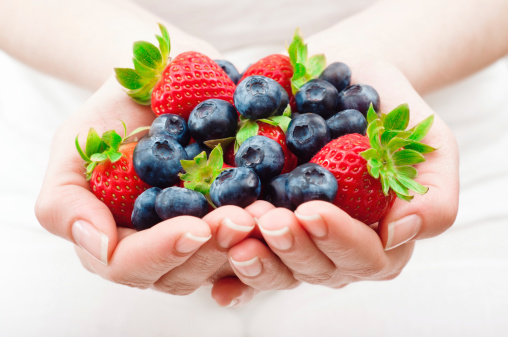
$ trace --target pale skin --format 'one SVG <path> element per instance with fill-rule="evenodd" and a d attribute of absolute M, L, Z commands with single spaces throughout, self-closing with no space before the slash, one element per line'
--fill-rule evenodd
<path fill-rule="evenodd" d="M 457 211 L 459 186 L 458 177 L 458 151 L 453 134 L 438 116 L 425 142 L 440 149 L 429 155 L 426 163 L 420 164 L 418 182 L 430 187 L 429 192 L 409 203 L 399 200 L 375 229 L 353 219 L 330 203 L 310 202 L 301 206 L 293 213 L 260 201 L 243 210 L 236 207 L 219 208 L 202 219 L 188 217 L 174 218 L 142 232 L 116 227 L 109 210 L 90 193 L 73 140 L 78 133 L 82 142 L 89 127 L 93 126 L 99 133 L 112 128 L 121 129 L 118 120 L 124 120 L 131 130 L 142 125 L 149 125 L 155 116 L 146 108 L 134 104 L 110 75 L 113 66 L 128 66 L 132 41 L 151 38 L 156 30 L 155 22 L 163 22 L 169 29 L 172 39 L 172 56 L 186 50 L 196 50 L 218 59 L 221 54 L 207 43 L 190 36 L 135 5 L 114 1 L 62 1 L 44 2 L 26 1 L 4 1 L 0 15 L 0 32 L 11 32 L 0 36 L 0 48 L 27 63 L 51 74 L 94 90 L 104 83 L 83 107 L 60 127 L 54 138 L 50 163 L 36 207 L 36 214 L 42 226 L 52 233 L 75 243 L 78 256 L 87 269 L 113 282 L 180 295 L 187 294 L 204 285 L 213 284 L 212 295 L 220 306 L 246 304 L 259 290 L 288 289 L 305 282 L 338 288 L 359 280 L 386 280 L 397 276 L 410 259 L 416 240 L 439 235 L 453 224 Z M 353 82 L 370 84 L 377 89 L 382 99 L 382 111 L 388 111 L 401 103 L 409 103 L 413 124 L 434 113 L 419 95 L 455 81 L 482 68 L 508 52 L 508 24 L 501 15 L 508 12 L 507 1 L 424 1 L 382 0 L 358 14 L 306 39 L 311 53 L 325 52 L 329 62 L 342 61 L 352 68 Z M 257 223 L 268 246 L 250 235 Z M 94 234 L 98 244 L 88 246 L 80 240 Z M 26 22 L 46 29 L 31 30 Z M 76 225 L 77 219 L 91 225 Z M 58 4 L 58 15 L 53 9 Z M 83 43 L 90 47 L 82 50 Z"/>

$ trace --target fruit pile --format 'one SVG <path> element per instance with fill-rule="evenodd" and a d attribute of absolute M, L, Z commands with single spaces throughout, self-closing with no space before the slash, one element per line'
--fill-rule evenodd
<path fill-rule="evenodd" d="M 323 200 L 333 203 L 355 218 L 367 224 L 378 222 L 391 207 L 396 197 L 409 201 L 413 198 L 411 191 L 423 194 L 428 190 L 413 179 L 418 175 L 414 165 L 425 161 L 423 155 L 436 149 L 421 142 L 433 124 L 432 116 L 408 130 L 409 106 L 402 104 L 387 114 L 380 113 L 380 97 L 375 89 L 365 84 L 351 84 L 351 69 L 338 61 L 327 66 L 324 54 L 308 57 L 306 45 L 297 29 L 287 55 L 270 55 L 253 64 L 241 75 L 229 61 L 213 60 L 198 52 L 188 52 L 169 58 L 170 41 L 166 28 L 160 25 L 159 48 L 147 42 L 135 42 L 134 47 L 134 69 L 115 68 L 118 81 L 127 89 L 127 94 L 140 104 L 150 105 L 156 116 L 147 135 L 137 142 L 130 143 L 113 131 L 107 132 L 101 137 L 91 128 L 84 152 L 76 141 L 79 153 L 87 163 L 87 172 L 92 192 L 109 206 L 118 225 L 146 229 L 166 219 L 181 215 L 203 216 L 213 209 L 225 205 L 247 206 L 259 199 L 267 200 L 276 206 L 295 210 L 298 205 L 311 200 Z"/>

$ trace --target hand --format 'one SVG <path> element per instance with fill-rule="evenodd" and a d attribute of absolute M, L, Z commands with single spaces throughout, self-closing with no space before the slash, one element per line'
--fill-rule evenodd
<path fill-rule="evenodd" d="M 155 117 L 148 107 L 140 106 L 132 101 L 112 78 L 75 114 L 65 121 L 54 137 L 49 167 L 35 209 L 36 215 L 42 226 L 52 233 L 75 243 L 77 253 L 83 265 L 89 270 L 113 282 L 141 288 L 151 287 L 169 293 L 183 295 L 191 292 L 203 285 L 213 283 L 213 277 L 220 277 L 222 268 L 227 262 L 227 249 L 249 235 L 255 222 L 244 210 L 237 208 L 226 208 L 229 221 L 246 230 L 239 231 L 226 224 L 230 223 L 216 217 L 213 212 L 203 219 L 188 217 L 180 217 L 165 221 L 150 229 L 140 232 L 130 229 L 117 227 L 108 208 L 92 194 L 84 175 L 83 162 L 74 146 L 74 139 L 79 132 L 82 142 L 90 127 L 94 127 L 99 134 L 114 127 L 122 134 L 121 119 L 132 130 L 140 126 L 149 126 Z"/>
<path fill-rule="evenodd" d="M 248 239 L 230 249 L 229 257 L 240 280 L 256 289 L 277 289 L 294 286 L 294 280 L 340 288 L 352 282 L 363 280 L 383 280 L 395 278 L 410 260 L 414 246 L 414 240 L 432 237 L 441 233 L 453 224 L 458 208 L 458 158 L 456 142 L 452 133 L 436 114 L 434 125 L 424 141 L 440 150 L 427 155 L 427 161 L 418 165 L 418 182 L 429 187 L 429 191 L 423 196 L 417 194 L 411 202 L 397 200 L 389 212 L 377 226 L 370 227 L 350 217 L 344 212 L 330 203 L 314 201 L 300 205 L 294 213 L 284 209 L 262 206 L 259 202 L 251 206 L 250 213 L 257 214 L 259 228 L 270 250 L 258 240 Z M 353 69 L 353 82 L 372 85 L 380 94 L 382 111 L 389 111 L 401 103 L 408 103 L 411 110 L 411 123 L 415 124 L 433 113 L 423 100 L 414 90 L 401 72 L 390 64 L 382 63 L 368 63 Z"/>

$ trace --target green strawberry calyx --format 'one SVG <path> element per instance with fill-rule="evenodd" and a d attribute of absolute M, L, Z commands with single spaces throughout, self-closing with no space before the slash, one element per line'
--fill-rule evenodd
<path fill-rule="evenodd" d="M 273 126 L 279 126 L 285 134 L 291 120 L 291 109 L 289 103 L 281 116 L 274 116 L 266 118 L 253 121 L 241 116 L 240 117 L 239 127 L 236 136 L 234 148 L 234 152 L 235 154 L 243 142 L 249 138 L 257 135 L 259 130 L 259 126 L 258 122 L 269 124 Z"/>
<path fill-rule="evenodd" d="M 319 54 L 308 57 L 307 44 L 304 43 L 303 37 L 299 28 L 297 28 L 294 33 L 293 40 L 289 46 L 287 46 L 287 51 L 289 55 L 291 65 L 293 66 L 293 75 L 291 81 L 291 85 L 293 94 L 296 94 L 304 84 L 320 75 L 326 66 L 326 59 L 324 54 Z"/>
<path fill-rule="evenodd" d="M 417 171 L 414 166 L 425 161 L 424 154 L 435 151 L 435 148 L 421 142 L 431 128 L 434 118 L 433 114 L 407 131 L 409 120 L 409 108 L 407 104 L 400 105 L 387 114 L 376 114 L 371 103 L 367 116 L 368 125 L 367 132 L 371 148 L 359 154 L 367 161 L 368 172 L 376 179 L 380 179 L 384 194 L 388 195 L 391 188 L 399 198 L 408 201 L 413 200 L 410 190 L 423 195 L 428 191 L 428 187 L 422 185 L 414 180 L 417 176 Z"/>
<path fill-rule="evenodd" d="M 196 156 L 191 160 L 181 160 L 180 162 L 186 173 L 180 174 L 180 178 L 184 183 L 184 187 L 201 193 L 207 198 L 211 205 L 213 205 L 210 200 L 209 194 L 211 185 L 215 179 L 223 170 L 223 151 L 221 146 L 219 143 L 211 152 L 208 159 L 205 150 Z"/>
<path fill-rule="evenodd" d="M 124 132 L 124 137 L 120 136 L 115 130 L 110 130 L 103 133 L 102 137 L 98 135 L 98 134 L 94 128 L 90 128 L 88 133 L 84 152 L 79 143 L 79 135 L 76 136 L 75 141 L 75 145 L 78 152 L 81 157 L 85 162 L 86 174 L 86 179 L 90 180 L 94 168 L 100 163 L 104 161 L 109 160 L 113 163 L 119 160 L 123 155 L 119 150 L 120 146 L 128 140 L 132 135 L 149 129 L 149 127 L 141 127 L 136 129 L 127 136 L 127 128 L 124 122 L 122 121 Z"/>
<path fill-rule="evenodd" d="M 155 35 L 159 43 L 159 48 L 149 42 L 141 41 L 134 42 L 133 47 L 133 59 L 134 68 L 115 68 L 116 77 L 118 81 L 127 91 L 127 93 L 133 100 L 142 105 L 150 105 L 152 92 L 155 85 L 159 80 L 165 68 L 170 62 L 169 53 L 170 55 L 170 38 L 167 30 L 164 25 L 159 24 L 161 36 Z"/>

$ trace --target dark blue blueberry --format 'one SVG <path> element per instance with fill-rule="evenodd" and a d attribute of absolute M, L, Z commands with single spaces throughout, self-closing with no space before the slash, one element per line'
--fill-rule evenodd
<path fill-rule="evenodd" d="M 295 210 L 294 206 L 289 199 L 287 195 L 286 188 L 286 183 L 288 175 L 290 174 L 286 173 L 278 176 L 269 181 L 264 187 L 264 199 L 272 204 L 277 207 L 283 207 L 291 210 Z"/>
<path fill-rule="evenodd" d="M 193 159 L 196 156 L 204 151 L 207 153 L 207 159 L 211 151 L 211 149 L 205 145 L 201 143 L 196 142 L 191 144 L 190 144 L 184 148 L 186 152 L 189 159 Z"/>
<path fill-rule="evenodd" d="M 333 85 L 322 79 L 314 79 L 303 85 L 295 95 L 295 100 L 298 112 L 303 113 L 316 113 L 326 119 L 328 118 L 337 112 L 337 107 L 339 96 L 337 89 Z"/>
<path fill-rule="evenodd" d="M 304 162 L 308 161 L 325 145 L 331 140 L 329 130 L 325 120 L 319 115 L 311 113 L 305 113 L 291 120 L 287 130 L 286 137 L 287 145 L 291 152 Z"/>
<path fill-rule="evenodd" d="M 291 114 L 291 118 L 293 119 L 301 115 L 301 113 L 297 112 L 292 112 Z"/>
<path fill-rule="evenodd" d="M 283 151 L 281 145 L 274 140 L 264 136 L 253 136 L 244 141 L 238 150 L 235 156 L 235 163 L 237 167 L 245 167 L 253 169 L 258 175 L 261 181 L 266 181 L 280 174 L 283 168 L 285 160 Z"/>
<path fill-rule="evenodd" d="M 210 197 L 215 206 L 219 207 L 226 205 L 235 205 L 243 208 L 248 206 L 258 199 L 261 191 L 261 182 L 254 170 L 244 167 L 238 167 L 225 170 L 215 179 L 210 188 Z"/>
<path fill-rule="evenodd" d="M 155 200 L 161 191 L 161 189 L 157 187 L 153 187 L 146 190 L 137 197 L 134 204 L 134 208 L 131 217 L 132 223 L 135 229 L 139 231 L 150 228 L 163 220 L 156 214 L 155 208 Z"/>
<path fill-rule="evenodd" d="M 141 180 L 152 186 L 163 188 L 171 186 L 180 181 L 178 174 L 183 170 L 179 160 L 188 159 L 187 154 L 182 146 L 173 138 L 167 135 L 161 134 L 141 139 L 136 146 L 133 155 L 133 166 L 135 171 Z"/>
<path fill-rule="evenodd" d="M 163 190 L 157 197 L 155 201 L 155 209 L 160 218 L 164 220 L 171 219 L 171 218 L 184 215 L 193 216 L 201 218 L 208 213 L 208 202 L 204 195 L 198 192 L 186 188 L 176 187 L 170 187 Z"/>
<path fill-rule="evenodd" d="M 333 174 L 326 169 L 319 165 L 314 163 L 308 163 L 297 167 L 291 172 L 287 178 L 286 185 L 286 191 L 289 199 L 295 207 L 296 207 L 305 202 L 313 200 L 321 200 L 331 202 L 335 199 L 338 188 L 338 184 L 336 179 Z"/>
<path fill-rule="evenodd" d="M 157 117 L 153 122 L 150 128 L 148 135 L 151 136 L 158 134 L 165 134 L 170 136 L 176 139 L 181 145 L 185 147 L 189 143 L 190 139 L 190 133 L 186 121 L 180 116 L 173 114 L 164 114 Z"/>
<path fill-rule="evenodd" d="M 281 103 L 278 109 L 274 115 L 274 116 L 278 116 L 283 115 L 283 114 L 289 103 L 289 97 L 286 91 L 282 87 L 281 94 Z"/>
<path fill-rule="evenodd" d="M 233 105 L 226 101 L 218 99 L 209 99 L 200 103 L 194 108 L 189 117 L 188 124 L 192 137 L 198 142 L 203 142 L 209 140 L 221 139 L 235 136 L 238 124 L 238 113 Z"/>
<path fill-rule="evenodd" d="M 350 85 L 351 75 L 351 71 L 349 67 L 345 64 L 340 62 L 334 62 L 327 66 L 324 70 L 320 75 L 319 78 L 324 80 L 332 84 L 336 88 L 339 93 Z"/>
<path fill-rule="evenodd" d="M 373 105 L 373 107 L 376 112 L 379 112 L 380 104 L 380 98 L 376 90 L 372 87 L 368 85 L 362 84 L 356 84 L 358 85 L 353 85 L 340 92 L 339 97 L 338 111 L 341 111 L 349 109 L 354 109 L 360 111 L 365 117 L 371 102 Z"/>
<path fill-rule="evenodd" d="M 363 135 L 367 134 L 366 133 L 367 127 L 367 122 L 365 117 L 362 113 L 357 110 L 351 109 L 341 111 L 336 114 L 327 120 L 326 122 L 330 130 L 331 139 L 335 139 L 347 134 L 356 133 Z"/>
<path fill-rule="evenodd" d="M 238 71 L 234 65 L 230 62 L 226 60 L 214 60 L 225 72 L 232 81 L 236 84 L 237 84 L 240 78 L 240 75 Z"/>
<path fill-rule="evenodd" d="M 283 88 L 277 82 L 270 78 L 262 76 L 249 76 L 240 82 L 237 87 L 234 94 L 234 100 L 235 106 L 240 114 L 246 118 L 253 120 L 267 118 L 274 115 L 278 110 L 281 104 Z"/>

